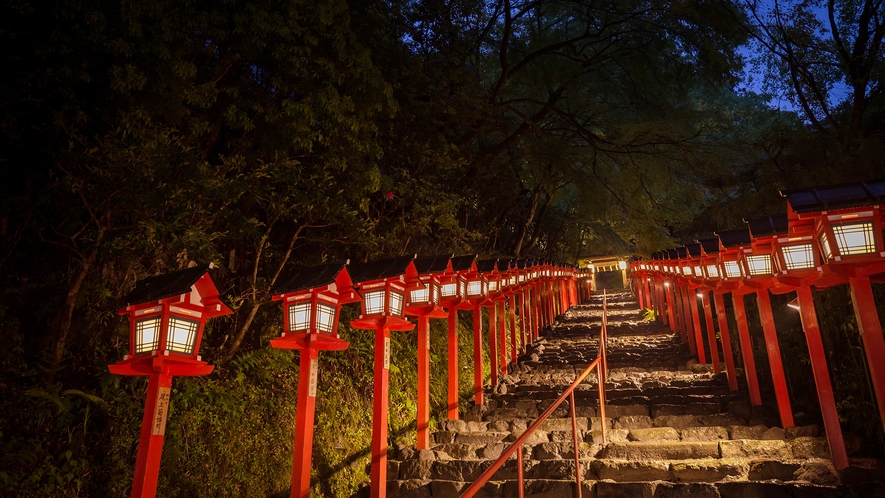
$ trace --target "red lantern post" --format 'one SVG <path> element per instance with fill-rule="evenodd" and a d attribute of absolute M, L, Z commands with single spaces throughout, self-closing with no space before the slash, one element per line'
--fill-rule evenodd
<path fill-rule="evenodd" d="M 488 282 L 485 276 L 480 272 L 474 255 L 470 269 L 466 271 L 466 290 L 465 301 L 473 310 L 473 319 L 474 367 L 474 401 L 476 405 L 484 404 L 482 357 L 482 307 L 486 306 L 492 302 L 488 298 Z M 490 352 L 494 348 L 490 345 Z"/>
<path fill-rule="evenodd" d="M 871 286 L 871 279 L 881 281 L 885 275 L 885 245 L 883 241 L 883 219 L 885 212 L 881 207 L 885 198 L 885 180 L 879 180 L 784 191 L 780 193 L 788 199 L 789 237 L 811 236 L 822 260 L 818 278 L 813 282 L 816 288 L 826 288 L 844 283 L 849 283 L 852 300 L 883 427 L 885 427 L 885 361 L 885 343 Z M 812 302 L 805 298 L 804 303 Z"/>
<path fill-rule="evenodd" d="M 209 274 L 212 264 L 208 264 L 137 281 L 135 288 L 125 299 L 127 306 L 117 311 L 121 315 L 129 315 L 130 339 L 129 354 L 121 361 L 109 367 L 110 372 L 117 375 L 149 377 L 147 394 L 141 429 L 131 497 L 155 497 L 173 376 L 205 376 L 215 368 L 200 359 L 199 349 L 206 322 L 211 318 L 233 313 L 219 298 L 219 293 Z"/>
<path fill-rule="evenodd" d="M 307 498 L 310 494 L 311 463 L 316 394 L 318 382 L 318 352 L 322 350 L 336 351 L 346 349 L 349 344 L 338 337 L 337 331 L 341 305 L 359 301 L 359 296 L 354 292 L 345 262 L 297 270 L 279 280 L 271 291 L 273 301 L 281 301 L 283 306 L 284 330 L 280 338 L 270 341 L 271 346 L 278 349 L 300 350 L 299 383 L 293 453 L 292 485 L 289 495 L 293 498 Z"/>
<path fill-rule="evenodd" d="M 362 295 L 361 316 L 350 323 L 354 328 L 376 330 L 375 341 L 373 408 L 373 428 L 371 448 L 372 453 L 370 497 L 375 498 L 386 497 L 387 473 L 388 400 L 390 357 L 390 331 L 410 331 L 416 326 L 404 319 L 403 314 L 406 292 L 422 288 L 414 263 L 414 255 L 376 262 L 359 264 L 350 266 L 349 271 L 354 285 Z"/>
<path fill-rule="evenodd" d="M 486 298 L 483 305 L 488 308 L 489 336 L 490 382 L 492 386 L 497 386 L 499 382 L 498 376 L 500 368 L 499 363 L 499 354 L 497 326 L 497 299 L 499 295 L 499 290 L 500 278 L 497 273 L 497 259 L 477 261 L 477 269 L 486 281 Z M 506 362 L 503 362 L 506 367 Z"/>
<path fill-rule="evenodd" d="M 717 268 L 720 277 L 717 283 L 717 291 L 724 293 L 731 292 L 741 351 L 751 404 L 757 406 L 762 404 L 751 343 L 743 295 L 753 293 L 754 289 L 742 286 L 742 276 L 739 260 L 745 247 L 750 247 L 750 238 L 748 230 L 744 229 L 724 231 L 717 233 L 720 243 Z"/>
<path fill-rule="evenodd" d="M 417 449 L 428 449 L 430 445 L 429 421 L 430 417 L 430 339 L 429 324 L 430 318 L 445 318 L 449 315 L 439 304 L 441 293 L 441 280 L 446 273 L 451 271 L 451 255 L 415 259 L 415 267 L 423 286 L 419 289 L 411 290 L 403 312 L 408 315 L 417 317 L 417 376 Z"/>

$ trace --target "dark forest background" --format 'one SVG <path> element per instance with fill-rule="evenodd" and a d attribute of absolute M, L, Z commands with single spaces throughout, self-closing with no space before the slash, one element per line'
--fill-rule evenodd
<path fill-rule="evenodd" d="M 213 321 L 204 339 L 203 358 L 218 366 L 208 378 L 176 379 L 160 484 L 162 496 L 269 496 L 288 493 L 298 356 L 267 346 L 280 331 L 281 312 L 267 292 L 284 269 L 343 259 L 365 261 L 399 255 L 449 253 L 552 258 L 569 263 L 590 254 L 646 254 L 741 225 L 741 218 L 785 211 L 778 189 L 883 177 L 885 105 L 881 96 L 885 7 L 875 1 L 780 1 L 777 10 L 748 1 L 456 0 L 452 1 L 292 0 L 74 0 L 35 2 L 8 0 L 0 8 L 0 433 L 0 492 L 7 496 L 124 496 L 129 488 L 145 387 L 144 379 L 112 377 L 105 368 L 126 354 L 128 324 L 115 313 L 120 300 L 140 278 L 208 262 L 217 264 L 216 282 L 236 314 Z M 351 330 L 343 317 L 340 332 L 351 349 L 322 355 L 314 459 L 316 496 L 350 496 L 367 483 L 371 390 L 371 333 Z M 885 446 L 845 286 L 817 295 L 844 427 L 873 448 Z M 391 445 L 410 444 L 415 392 L 414 334 L 395 334 L 391 374 Z M 808 398 L 810 369 L 798 317 L 781 313 L 778 323 L 795 405 L 815 417 L 816 399 Z M 444 324 L 433 328 L 435 403 L 445 397 Z M 473 335 L 462 332 L 462 365 L 469 365 Z"/>

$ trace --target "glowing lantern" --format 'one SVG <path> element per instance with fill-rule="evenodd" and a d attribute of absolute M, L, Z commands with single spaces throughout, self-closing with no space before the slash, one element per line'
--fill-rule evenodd
<path fill-rule="evenodd" d="M 130 331 L 129 354 L 120 362 L 109 366 L 110 372 L 117 375 L 149 377 L 147 394 L 140 436 L 131 497 L 155 497 L 167 416 L 170 400 L 173 376 L 197 376 L 210 374 L 215 367 L 201 360 L 199 350 L 205 325 L 208 319 L 233 313 L 219 298 L 219 293 L 208 271 L 214 267 L 211 263 L 137 281 L 134 289 L 124 300 L 128 305 L 119 310 L 119 315 L 129 315 Z"/>

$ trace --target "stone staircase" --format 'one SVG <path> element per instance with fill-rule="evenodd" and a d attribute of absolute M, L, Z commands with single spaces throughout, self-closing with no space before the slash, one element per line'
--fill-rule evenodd
<path fill-rule="evenodd" d="M 751 407 L 744 388 L 730 392 L 724 374 L 714 374 L 711 367 L 693 362 L 685 346 L 662 326 L 642 321 L 640 311 L 627 293 L 608 296 L 609 332 L 605 422 L 599 419 L 595 371 L 575 390 L 575 398 L 583 497 L 707 497 L 736 498 L 763 497 L 885 497 L 885 466 L 874 460 L 856 460 L 840 476 L 831 465 L 826 438 L 817 424 L 780 429 L 774 406 Z M 442 422 L 431 449 L 400 448 L 389 465 L 389 497 L 457 497 L 533 422 L 596 357 L 601 319 L 601 297 L 589 304 L 573 308 L 554 326 L 552 332 L 536 342 L 494 391 L 488 393 L 487 404 L 472 407 L 462 420 Z M 575 467 L 570 410 L 567 399 L 524 444 L 525 495 L 535 497 L 575 497 Z M 514 454 L 476 496 L 517 497 L 517 463 Z M 608 440 L 603 444 L 601 426 L 605 423 Z M 774 396 L 763 392 L 763 399 L 773 400 Z"/>

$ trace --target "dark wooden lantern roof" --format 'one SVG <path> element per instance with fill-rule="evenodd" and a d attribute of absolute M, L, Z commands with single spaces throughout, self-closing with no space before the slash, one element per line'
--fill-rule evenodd
<path fill-rule="evenodd" d="M 348 261 L 325 264 L 309 268 L 298 268 L 284 275 L 271 290 L 271 294 L 275 296 L 279 295 L 322 287 L 335 283 L 340 273 L 345 270 L 349 262 Z"/>
<path fill-rule="evenodd" d="M 172 297 L 190 292 L 192 287 L 212 268 L 212 264 L 207 264 L 156 276 L 150 277 L 137 281 L 134 288 L 123 300 L 126 305 L 140 304 Z"/>
<path fill-rule="evenodd" d="M 752 237 L 759 237 L 783 235 L 788 233 L 788 217 L 786 213 L 768 216 L 763 216 L 746 219 L 744 221 L 748 226 Z"/>
<path fill-rule="evenodd" d="M 449 268 L 449 264 L 454 256 L 452 253 L 447 255 L 440 255 L 428 257 L 424 257 L 415 259 L 415 267 L 419 275 L 426 275 L 446 272 Z"/>
<path fill-rule="evenodd" d="M 405 275 L 410 265 L 414 262 L 416 255 L 398 257 L 384 260 L 350 265 L 348 268 L 353 284 L 358 284 L 371 281 L 393 278 L 398 276 Z"/>
<path fill-rule="evenodd" d="M 827 186 L 820 186 L 786 190 L 779 192 L 782 196 L 786 197 L 793 211 L 800 214 L 819 212 L 828 210 L 839 209 L 876 205 L 885 202 L 885 180 L 874 180 L 870 181 L 860 181 Z"/>

